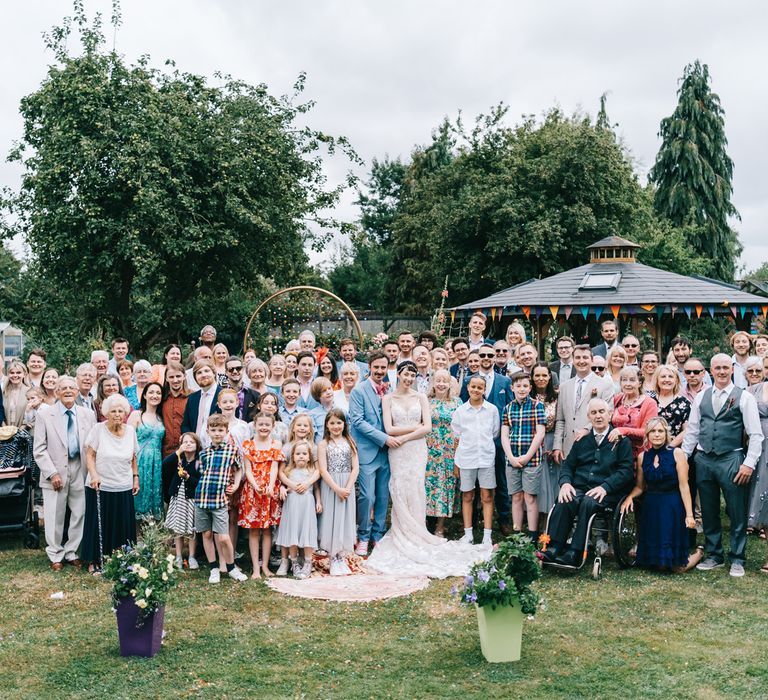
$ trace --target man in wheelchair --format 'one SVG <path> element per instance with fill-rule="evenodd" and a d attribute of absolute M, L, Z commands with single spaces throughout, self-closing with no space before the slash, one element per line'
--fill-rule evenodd
<path fill-rule="evenodd" d="M 632 450 L 629 438 L 617 436 L 612 442 L 608 438 L 610 431 L 610 408 L 604 399 L 592 398 L 588 406 L 588 417 L 592 427 L 590 431 L 575 443 L 561 467 L 559 482 L 560 488 L 558 499 L 550 515 L 548 529 L 550 540 L 543 554 L 544 562 L 567 567 L 579 567 L 585 556 L 589 522 L 592 515 L 615 508 L 634 484 Z M 575 518 L 579 518 L 569 546 L 567 542 Z"/>

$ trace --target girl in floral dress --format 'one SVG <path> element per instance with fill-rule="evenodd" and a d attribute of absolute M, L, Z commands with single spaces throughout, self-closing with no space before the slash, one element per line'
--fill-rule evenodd
<path fill-rule="evenodd" d="M 541 462 L 541 479 L 538 497 L 539 512 L 546 518 L 549 511 L 556 501 L 559 490 L 559 476 L 560 468 L 551 457 L 557 408 L 557 393 L 555 389 L 553 376 L 547 364 L 543 362 L 537 362 L 532 369 L 533 390 L 532 397 L 544 405 L 546 421 L 545 428 L 545 439 L 543 445 L 543 456 Z"/>
<path fill-rule="evenodd" d="M 260 578 L 259 569 L 259 546 L 261 542 L 261 570 L 267 578 L 272 575 L 268 567 L 272 538 L 271 528 L 279 523 L 281 510 L 280 499 L 280 486 L 278 480 L 278 464 L 283 459 L 280 443 L 271 437 L 275 419 L 266 413 L 258 413 L 254 419 L 256 438 L 244 442 L 245 483 L 240 500 L 238 525 L 249 530 L 249 546 L 253 567 L 252 578 Z"/>
<path fill-rule="evenodd" d="M 434 534 L 440 537 L 444 537 L 445 518 L 453 516 L 456 487 L 456 479 L 454 472 L 455 439 L 451 427 L 451 418 L 457 407 L 463 402 L 452 393 L 451 374 L 445 369 L 438 369 L 433 375 L 429 402 L 433 429 L 426 436 L 428 455 L 425 477 L 426 501 L 426 516 L 438 518 Z"/>

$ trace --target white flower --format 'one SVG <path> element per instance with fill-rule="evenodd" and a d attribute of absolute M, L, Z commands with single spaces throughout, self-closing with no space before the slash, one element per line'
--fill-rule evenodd
<path fill-rule="evenodd" d="M 167 569 L 168 574 L 173 573 L 173 564 L 171 563 L 169 563 Z"/>
<path fill-rule="evenodd" d="M 167 554 L 166 560 L 172 563 L 173 562 L 175 557 L 174 556 L 173 554 L 169 554 L 168 556 Z"/>
<path fill-rule="evenodd" d="M 142 609 L 143 609 L 147 607 L 147 602 L 143 598 L 136 601 L 137 608 L 138 607 Z"/>
<path fill-rule="evenodd" d="M 139 578 L 143 579 L 147 579 L 149 575 L 149 573 L 146 568 L 140 567 L 139 566 L 138 574 Z"/>
<path fill-rule="evenodd" d="M 145 591 L 145 596 L 147 596 L 147 597 L 151 595 L 153 589 L 151 587 L 147 587 Z"/>
<path fill-rule="evenodd" d="M 168 574 L 164 572 L 163 572 L 162 576 L 162 580 L 164 581 L 168 581 Z"/>
<path fill-rule="evenodd" d="M 135 589 L 131 589 L 130 594 L 134 597 L 136 596 L 137 592 Z"/>

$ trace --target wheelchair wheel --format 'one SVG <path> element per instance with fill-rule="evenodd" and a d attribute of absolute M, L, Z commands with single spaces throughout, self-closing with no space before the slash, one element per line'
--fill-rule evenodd
<path fill-rule="evenodd" d="M 639 504 L 635 500 L 633 512 L 621 513 L 620 508 L 615 509 L 613 523 L 613 531 L 614 553 L 620 568 L 628 568 L 634 565 L 636 557 L 638 538 Z"/>
<path fill-rule="evenodd" d="M 592 578 L 596 581 L 600 579 L 602 568 L 601 561 L 600 557 L 596 557 L 593 563 L 592 572 Z"/>

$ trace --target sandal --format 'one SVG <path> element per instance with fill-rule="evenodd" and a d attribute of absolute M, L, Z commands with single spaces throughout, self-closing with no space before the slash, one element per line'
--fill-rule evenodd
<path fill-rule="evenodd" d="M 766 561 L 766 562 L 759 570 L 760 573 L 768 574 L 768 561 Z"/>
<path fill-rule="evenodd" d="M 763 528 L 762 527 L 759 531 L 759 535 L 758 535 L 760 539 L 766 540 L 767 538 L 766 534 L 766 530 Z"/>

